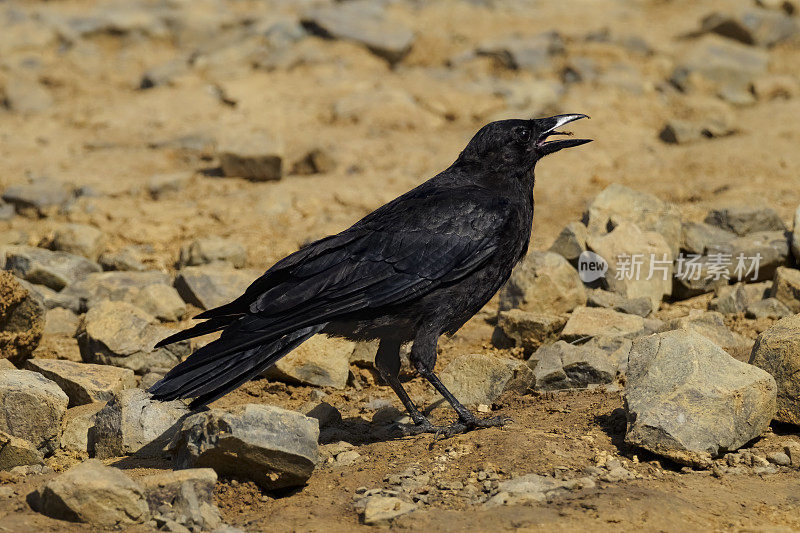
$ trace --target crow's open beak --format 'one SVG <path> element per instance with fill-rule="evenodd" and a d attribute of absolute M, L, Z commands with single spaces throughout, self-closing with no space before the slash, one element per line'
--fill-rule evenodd
<path fill-rule="evenodd" d="M 549 141 L 547 140 L 550 136 L 557 135 L 573 135 L 569 132 L 558 132 L 557 128 L 574 121 L 584 118 L 590 118 L 584 114 L 563 114 L 550 117 L 534 120 L 539 136 L 536 140 L 536 148 L 540 157 L 556 152 L 562 149 L 578 146 L 593 141 L 590 139 L 561 139 Z"/>

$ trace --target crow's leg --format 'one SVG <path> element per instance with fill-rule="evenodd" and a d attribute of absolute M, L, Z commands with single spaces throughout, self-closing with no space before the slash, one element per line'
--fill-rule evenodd
<path fill-rule="evenodd" d="M 456 399 L 440 380 L 433 371 L 437 359 L 436 349 L 438 338 L 436 334 L 417 337 L 414 342 L 411 353 L 411 361 L 419 373 L 448 401 L 459 416 L 459 420 L 449 427 L 437 429 L 437 433 L 447 436 L 468 431 L 475 428 L 501 426 L 509 420 L 502 417 L 495 417 L 484 419 L 478 418 Z"/>
<path fill-rule="evenodd" d="M 399 351 L 401 347 L 401 342 L 396 340 L 381 339 L 375 359 L 375 365 L 382 377 L 390 386 L 400 399 L 411 417 L 416 427 L 410 429 L 405 432 L 410 434 L 431 431 L 439 430 L 420 412 L 407 393 L 400 382 L 398 377 L 399 375 L 400 363 Z"/>

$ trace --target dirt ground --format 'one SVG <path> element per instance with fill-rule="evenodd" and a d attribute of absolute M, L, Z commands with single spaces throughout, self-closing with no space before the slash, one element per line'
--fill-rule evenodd
<path fill-rule="evenodd" d="M 732 12 L 752 6 L 749 1 L 624 0 L 475 2 L 444 0 L 435 2 L 388 2 L 387 12 L 416 32 L 411 53 L 393 68 L 358 44 L 308 37 L 300 43 L 304 59 L 291 68 L 257 69 L 219 53 L 225 38 L 203 40 L 203 31 L 190 32 L 184 43 L 161 37 L 108 34 L 89 35 L 68 46 L 42 30 L 0 34 L 0 86 L 19 76 L 33 76 L 52 94 L 53 104 L 41 111 L 22 114 L 0 108 L 0 190 L 40 175 L 92 190 L 68 209 L 45 219 L 18 217 L 0 224 L 0 232 L 33 245 L 48 239 L 54 223 L 68 221 L 93 224 L 107 233 L 110 251 L 139 244 L 149 267 L 174 273 L 180 246 L 198 236 L 228 236 L 248 247 L 247 268 L 264 269 L 305 242 L 341 230 L 375 208 L 448 166 L 480 125 L 497 118 L 571 112 L 591 115 L 573 131 L 596 142 L 543 160 L 537 167 L 533 248 L 546 248 L 566 223 L 579 219 L 588 201 L 610 183 L 621 183 L 677 204 L 686 220 L 700 220 L 709 207 L 741 203 L 770 205 L 789 224 L 800 199 L 800 98 L 775 99 L 740 108 L 722 104 L 713 95 L 680 93 L 662 88 L 703 16 L 717 9 Z M 501 479 L 529 473 L 575 477 L 609 457 L 617 457 L 637 478 L 607 483 L 550 502 L 484 509 L 467 489 L 435 489 L 420 509 L 395 521 L 391 528 L 418 531 L 800 531 L 800 473 L 722 475 L 689 470 L 625 446 L 621 394 L 597 391 L 505 398 L 491 409 L 514 423 L 434 442 L 432 436 L 397 437 L 386 424 L 371 422 L 376 398 L 401 406 L 391 391 L 363 370 L 357 387 L 329 391 L 325 399 L 341 411 L 345 421 L 322 434 L 322 444 L 346 440 L 361 456 L 349 467 L 323 462 L 303 489 L 284 494 L 265 494 L 248 482 L 221 480 L 216 499 L 226 522 L 249 531 L 366 531 L 353 505 L 357 489 L 386 487 L 385 477 L 416 467 L 438 481 L 469 483 L 471 473 L 491 469 Z M 288 164 L 320 146 L 337 162 L 334 171 L 311 176 L 287 175 L 279 182 L 259 183 L 221 176 L 212 150 L 185 148 L 185 138 L 213 140 L 263 129 L 284 139 Z M 516 34 L 527 35 L 555 29 L 565 38 L 566 52 L 549 71 L 535 74 L 503 69 L 492 58 L 455 59 L 485 42 Z M 527 83 L 558 79 L 562 66 L 577 57 L 590 57 L 605 71 L 623 67 L 634 82 L 602 81 L 570 84 L 555 101 L 512 108 L 500 93 L 510 84 L 523 93 Z M 0 497 L 0 531 L 80 531 L 87 527 L 48 519 L 29 510 L 24 496 L 47 477 L 4 476 Z M 665 144 L 657 136 L 665 121 L 707 106 L 724 105 L 735 118 L 733 135 L 682 145 Z M 293 18 L 312 2 L 202 1 L 190 10 L 211 26 L 217 5 L 233 20 Z M 44 28 L 49 17 L 73 17 L 105 6 L 100 0 L 21 1 L 0 3 L 0 22 L 14 13 L 38 17 L 32 28 Z M 296 409 L 312 397 L 312 389 L 259 380 L 216 402 L 221 406 L 260 401 Z M 441 345 L 440 368 L 461 353 L 491 351 L 492 326 L 479 316 Z M 138 90 L 143 71 L 200 49 L 195 67 L 152 89 Z M 791 41 L 770 49 L 769 73 L 800 76 L 800 45 Z M 193 173 L 187 188 L 154 199 L 146 190 L 151 175 L 181 171 Z M 766 451 L 778 450 L 786 440 L 799 440 L 797 428 L 779 426 L 752 445 Z M 332 111 L 344 98 L 364 99 L 355 119 L 343 118 Z M 438 401 L 432 390 L 414 377 L 408 389 L 425 406 Z M 644 38 L 653 52 L 644 55 L 617 43 L 627 35 Z M 138 476 L 170 465 L 111 461 Z M 735 329 L 753 338 L 767 324 L 745 321 Z M 59 455 L 49 461 L 58 472 L 78 459 Z M 661 311 L 679 314 L 704 303 L 686 302 Z M 614 38 L 604 42 L 586 38 L 606 28 Z M 435 409 L 434 416 L 450 417 L 448 409 Z M 395 95 L 410 95 L 413 107 Z"/>

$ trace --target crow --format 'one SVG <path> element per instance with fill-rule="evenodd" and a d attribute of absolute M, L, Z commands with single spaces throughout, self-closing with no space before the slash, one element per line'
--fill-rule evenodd
<path fill-rule="evenodd" d="M 453 334 L 491 299 L 510 276 L 513 267 L 526 255 L 532 230 L 534 170 L 537 160 L 562 149 L 588 143 L 590 139 L 549 139 L 554 135 L 570 135 L 556 129 L 587 115 L 564 114 L 541 119 L 514 119 L 491 122 L 480 129 L 448 169 L 370 213 L 343 232 L 317 240 L 274 264 L 234 301 L 195 316 L 203 322 L 160 341 L 159 346 L 222 330 L 221 337 L 196 351 L 170 371 L 149 390 L 156 400 L 194 399 L 190 406 L 196 409 L 219 398 L 262 373 L 310 337 L 319 333 L 358 341 L 380 340 L 374 365 L 401 400 L 415 425 L 406 428 L 410 434 L 433 432 L 447 435 L 506 423 L 502 417 L 478 419 L 454 397 L 434 373 L 439 336 Z M 409 359 L 417 371 L 452 405 L 459 419 L 450 426 L 435 426 L 418 409 L 399 381 L 400 347 L 412 340 Z"/>

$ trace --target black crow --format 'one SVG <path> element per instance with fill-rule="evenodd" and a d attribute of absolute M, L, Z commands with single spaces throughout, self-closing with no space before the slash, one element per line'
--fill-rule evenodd
<path fill-rule="evenodd" d="M 210 403 L 260 374 L 317 332 L 356 341 L 380 339 L 375 366 L 402 401 L 415 424 L 410 433 L 434 431 L 450 434 L 471 429 L 504 424 L 502 418 L 479 419 L 457 401 L 434 373 L 439 336 L 454 333 L 492 298 L 527 252 L 533 221 L 534 166 L 539 159 L 562 149 L 590 142 L 586 139 L 547 140 L 563 125 L 587 116 L 580 114 L 566 114 L 542 119 L 493 121 L 480 129 L 449 168 L 410 191 L 379 208 L 339 234 L 323 238 L 280 260 L 247 288 L 243 295 L 227 304 L 197 315 L 206 321 L 162 340 L 159 346 L 221 330 L 220 338 L 194 352 L 150 389 L 157 401 L 193 397 L 192 408 Z M 413 340 L 410 360 L 416 369 L 455 409 L 459 420 L 447 428 L 435 427 L 417 408 L 398 380 L 400 345 Z"/>

